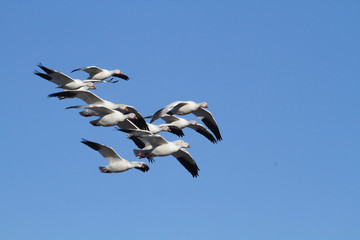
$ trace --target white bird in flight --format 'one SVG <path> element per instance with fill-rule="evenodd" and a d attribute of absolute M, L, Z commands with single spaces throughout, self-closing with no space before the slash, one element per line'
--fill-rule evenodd
<path fill-rule="evenodd" d="M 192 113 L 196 116 L 212 131 L 215 136 L 217 141 L 221 141 L 222 139 L 218 126 L 214 118 L 210 112 L 204 108 L 208 108 L 208 104 L 206 102 L 196 103 L 192 101 L 176 101 L 164 107 L 156 112 L 152 117 L 150 124 L 157 119 L 162 117 L 166 115 L 184 115 Z"/>
<path fill-rule="evenodd" d="M 33 73 L 45 79 L 58 85 L 58 88 L 62 88 L 65 90 L 81 90 L 96 89 L 95 85 L 93 84 L 98 82 L 100 81 L 88 80 L 84 80 L 74 79 L 61 72 L 51 69 L 48 68 L 40 64 L 38 64 L 38 68 L 39 67 L 46 73 L 43 73 L 36 71 Z"/>
<path fill-rule="evenodd" d="M 149 166 L 143 162 L 135 161 L 129 161 L 123 158 L 115 152 L 113 148 L 94 142 L 89 141 L 85 139 L 84 138 L 81 142 L 93 149 L 99 152 L 109 163 L 107 166 L 99 166 L 99 170 L 103 173 L 114 173 L 123 172 L 133 168 L 135 168 L 142 171 L 142 172 L 146 172 L 149 170 Z"/>
<path fill-rule="evenodd" d="M 172 155 L 190 172 L 193 177 L 197 177 L 199 169 L 195 161 L 188 151 L 183 148 L 190 148 L 190 144 L 182 140 L 178 140 L 171 142 L 169 142 L 159 135 L 147 134 L 146 131 L 140 130 L 121 130 L 127 133 L 129 137 L 135 138 L 137 142 L 138 141 L 142 142 L 144 147 L 141 149 L 134 149 L 134 154 L 141 158 L 147 158 L 151 161 L 153 161 L 152 157 L 158 157 Z"/>
<path fill-rule="evenodd" d="M 118 69 L 112 70 L 101 69 L 101 68 L 94 66 L 87 66 L 89 67 L 85 67 L 72 70 L 72 72 L 78 71 L 80 70 L 88 73 L 89 74 L 88 79 L 97 80 L 104 80 L 112 76 L 115 77 L 117 77 L 125 80 L 129 80 L 129 77 L 125 74 L 123 73 L 119 70 Z"/>

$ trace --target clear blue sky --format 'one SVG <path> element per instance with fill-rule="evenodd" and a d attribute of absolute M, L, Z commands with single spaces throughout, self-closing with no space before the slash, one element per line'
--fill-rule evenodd
<path fill-rule="evenodd" d="M 1 99 L 3 111 L 1 119 L 0 232 L 1 239 L 213 239 L 283 240 L 296 239 L 360 239 L 360 192 L 359 109 L 360 3 L 355 1 L 219 1 L 79 1 L 6 1 L 2 3 L 1 25 L 2 43 L 1 63 L 2 69 Z M 105 99 L 134 106 L 144 115 L 150 115 L 160 108 L 176 100 L 206 101 L 219 125 L 224 141 L 214 144 L 188 129 L 184 138 L 193 147 L 189 150 L 200 168 L 199 177 L 194 179 L 173 157 L 157 158 L 147 174 L 134 170 L 119 174 L 101 174 L 97 166 L 107 164 L 101 155 L 79 142 L 83 138 L 111 146 L 127 160 L 136 160 L 132 150 L 135 146 L 125 135 L 110 128 L 95 128 L 75 110 L 63 110 L 68 106 L 82 104 L 78 99 L 59 100 L 46 97 L 57 90 L 54 85 L 32 74 L 39 62 L 46 66 L 69 74 L 72 69 L 92 65 L 110 69 L 118 68 L 130 76 L 131 81 L 99 85 L 95 93 Z M 70 75 L 76 78 L 86 78 L 86 73 L 77 72 Z M 164 132 L 165 139 L 176 140 L 173 135 Z"/>

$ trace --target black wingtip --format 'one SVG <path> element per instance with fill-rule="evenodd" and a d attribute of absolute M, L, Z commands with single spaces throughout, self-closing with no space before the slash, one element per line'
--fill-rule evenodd
<path fill-rule="evenodd" d="M 135 168 L 143 172 L 148 172 L 150 168 L 149 167 L 147 164 L 143 163 L 142 162 L 142 167 L 137 167 Z"/>
<path fill-rule="evenodd" d="M 194 178 L 199 176 L 198 171 L 200 171 L 200 170 L 197 165 L 195 161 L 193 162 L 195 163 L 191 163 L 184 158 L 183 157 L 179 157 L 177 158 L 178 160 Z"/>
<path fill-rule="evenodd" d="M 116 130 L 121 131 L 127 133 L 132 133 L 133 131 L 134 130 L 128 129 L 122 129 L 118 127 L 116 127 Z"/>
<path fill-rule="evenodd" d="M 42 70 L 48 74 L 54 73 L 55 71 L 44 66 L 43 66 L 40 62 L 37 66 L 41 68 Z"/>
<path fill-rule="evenodd" d="M 193 178 L 197 178 L 199 175 L 199 173 L 198 173 L 200 170 L 196 164 L 196 170 L 193 172 L 189 172 L 192 174 Z"/>
<path fill-rule="evenodd" d="M 217 141 L 221 141 L 222 139 L 222 135 L 221 137 L 220 131 L 217 125 L 213 123 L 209 120 L 205 118 L 202 119 L 202 120 L 205 125 L 212 131 L 215 136 L 217 140 Z"/>
<path fill-rule="evenodd" d="M 86 140 L 87 139 L 82 138 L 82 141 L 81 142 L 91 148 L 97 151 L 98 151 L 102 148 L 100 148 L 100 144 Z"/>
<path fill-rule="evenodd" d="M 118 74 L 113 74 L 114 77 L 117 77 L 127 81 L 130 79 L 128 76 L 122 73 Z"/>
<path fill-rule="evenodd" d="M 77 92 L 67 91 L 63 91 L 54 93 L 48 95 L 48 97 L 54 97 L 69 98 L 74 98 L 77 94 Z"/>
<path fill-rule="evenodd" d="M 143 149 L 145 147 L 145 143 L 138 138 L 139 137 L 133 136 L 129 136 L 131 137 L 127 137 L 131 140 L 132 140 L 139 149 Z"/>
<path fill-rule="evenodd" d="M 75 69 L 70 72 L 72 73 L 76 71 L 78 71 L 82 68 L 77 68 L 79 69 Z"/>
<path fill-rule="evenodd" d="M 146 164 L 145 163 L 143 167 L 144 171 L 145 172 L 146 172 L 150 170 L 149 166 Z"/>
<path fill-rule="evenodd" d="M 170 133 L 174 134 L 180 137 L 183 137 L 184 135 L 183 131 L 179 128 L 175 126 L 169 126 L 170 130 Z"/>
<path fill-rule="evenodd" d="M 41 73 L 35 70 L 34 73 L 34 74 L 43 78 L 50 81 L 51 80 L 53 79 L 48 75 L 44 73 Z"/>
<path fill-rule="evenodd" d="M 200 128 L 196 129 L 196 132 L 200 133 L 202 135 L 210 141 L 215 144 L 216 144 L 218 140 L 215 139 L 215 138 L 210 132 L 202 130 L 203 129 Z"/>
<path fill-rule="evenodd" d="M 136 125 L 139 129 L 144 130 L 150 131 L 149 130 L 148 126 L 146 122 L 142 116 L 137 115 L 137 119 L 129 119 L 132 123 Z"/>

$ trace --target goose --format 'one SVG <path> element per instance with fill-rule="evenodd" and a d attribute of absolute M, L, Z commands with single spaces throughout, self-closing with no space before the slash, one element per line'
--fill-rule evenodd
<path fill-rule="evenodd" d="M 125 80 L 129 80 L 129 77 L 123 73 L 119 70 L 118 69 L 114 70 L 110 70 L 102 69 L 98 67 L 94 66 L 89 66 L 87 67 L 79 68 L 72 70 L 72 73 L 80 70 L 88 73 L 89 75 L 88 79 L 97 80 L 104 80 L 112 76 L 114 77 L 118 77 Z"/>
<path fill-rule="evenodd" d="M 148 128 L 149 130 L 140 129 L 136 126 L 125 126 L 117 128 L 116 129 L 116 130 L 125 132 L 125 131 L 133 129 L 139 130 L 137 131 L 141 132 L 141 131 L 146 135 L 151 135 L 156 134 L 160 132 L 165 131 L 169 132 L 178 136 L 184 136 L 184 135 L 181 129 L 175 126 L 173 126 L 165 124 L 156 125 L 147 123 Z M 145 146 L 143 142 L 139 140 L 134 136 L 128 136 L 128 138 L 134 142 L 137 146 L 139 148 L 144 148 Z M 151 158 L 147 158 L 151 161 L 153 159 Z"/>
<path fill-rule="evenodd" d="M 158 157 L 172 155 L 190 172 L 193 177 L 197 177 L 199 169 L 195 161 L 188 151 L 183 148 L 190 148 L 190 144 L 181 140 L 177 140 L 170 143 L 161 136 L 157 134 L 147 134 L 140 130 L 132 130 L 121 130 L 128 134 L 128 136 L 135 138 L 142 143 L 144 147 L 141 149 L 134 149 L 134 154 L 141 159 L 144 158 L 148 158 L 151 162 L 153 157 Z"/>
<path fill-rule="evenodd" d="M 206 102 L 196 103 L 192 101 L 177 101 L 170 104 L 159 110 L 152 116 L 150 117 L 152 118 L 150 122 L 151 123 L 157 119 L 162 117 L 166 115 L 166 114 L 171 115 L 184 115 L 192 113 L 200 119 L 211 131 L 215 136 L 217 141 L 221 141 L 222 139 L 218 126 L 214 118 L 210 112 L 203 108 L 208 108 L 208 104 Z"/>
<path fill-rule="evenodd" d="M 88 107 L 95 106 L 101 106 L 105 107 L 122 112 L 124 114 L 129 112 L 134 113 L 138 118 L 130 120 L 137 126 L 141 129 L 148 129 L 145 121 L 141 114 L 132 106 L 123 104 L 116 104 L 112 102 L 102 99 L 92 92 L 88 91 L 62 91 L 64 92 L 59 92 L 47 95 L 50 97 L 57 97 L 61 100 L 67 98 L 79 98 L 88 104 L 86 109 L 79 114 L 86 117 L 93 116 L 98 116 L 98 113 Z M 73 108 L 82 108 L 85 106 L 71 106 L 66 109 Z"/>
<path fill-rule="evenodd" d="M 109 163 L 109 165 L 105 166 L 99 166 L 99 170 L 103 173 L 114 173 L 123 172 L 133 168 L 135 168 L 143 172 L 145 172 L 149 171 L 149 166 L 143 162 L 135 161 L 131 161 L 131 162 L 123 158 L 116 153 L 113 148 L 94 142 L 89 141 L 85 139 L 82 139 L 82 143 L 95 150 L 99 152 Z"/>
<path fill-rule="evenodd" d="M 40 64 L 38 64 L 38 68 L 39 67 L 47 74 L 39 72 L 35 70 L 34 74 L 39 76 L 45 79 L 58 85 L 57 89 L 58 88 L 62 88 L 65 90 L 81 90 L 96 89 L 95 84 L 94 86 L 94 81 L 90 80 L 85 80 L 73 79 L 63 73 L 47 68 Z"/>
<path fill-rule="evenodd" d="M 119 111 L 115 110 L 102 106 L 70 106 L 72 107 L 68 107 L 65 109 L 76 108 L 84 108 L 89 109 L 97 114 L 100 118 L 89 122 L 94 126 L 99 126 L 108 127 L 117 125 L 121 128 L 129 129 L 138 128 L 137 125 L 130 121 L 132 119 L 137 119 L 137 117 L 135 113 L 130 113 L 124 114 Z M 144 126 L 139 126 L 139 128 L 144 128 Z"/>
<path fill-rule="evenodd" d="M 192 129 L 199 133 L 205 137 L 213 143 L 217 143 L 217 141 L 211 133 L 202 125 L 198 123 L 194 120 L 191 120 L 189 121 L 183 118 L 181 118 L 171 115 L 163 115 L 165 116 L 161 117 L 167 124 L 170 124 L 179 128 L 180 129 L 182 129 L 187 127 Z"/>

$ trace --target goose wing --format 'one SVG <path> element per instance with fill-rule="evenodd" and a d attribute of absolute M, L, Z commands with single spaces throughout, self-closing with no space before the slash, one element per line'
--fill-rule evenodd
<path fill-rule="evenodd" d="M 125 114 L 126 113 L 134 113 L 136 115 L 137 119 L 129 119 L 132 123 L 136 125 L 139 129 L 148 130 L 149 130 L 148 126 L 142 115 L 132 106 L 128 105 L 126 105 L 126 107 L 128 111 L 126 112 L 122 111 L 124 110 L 118 110 L 121 112 Z"/>
<path fill-rule="evenodd" d="M 204 136 L 213 143 L 217 143 L 217 141 L 214 137 L 203 125 L 199 124 L 195 125 L 189 125 L 188 127 L 195 130 L 197 132 Z"/>
<path fill-rule="evenodd" d="M 214 134 L 217 140 L 218 141 L 222 140 L 221 134 L 217 124 L 214 118 L 210 112 L 203 108 L 199 108 L 199 109 L 193 112 L 193 114 L 199 118 Z"/>
<path fill-rule="evenodd" d="M 134 120 L 132 119 L 125 119 L 127 120 L 118 123 L 117 126 L 122 129 L 138 129 L 138 127 L 130 120 Z"/>
<path fill-rule="evenodd" d="M 179 120 L 179 118 L 175 116 L 171 115 L 165 115 L 161 117 L 165 122 L 169 124 L 170 123 L 172 123 L 178 120 Z"/>
<path fill-rule="evenodd" d="M 54 79 L 48 75 L 49 74 L 39 72 L 36 70 L 35 69 L 34 74 L 43 78 L 58 85 L 59 87 L 62 83 L 61 82 L 56 80 L 57 79 Z"/>
<path fill-rule="evenodd" d="M 179 109 L 184 106 L 188 104 L 187 102 L 181 102 L 177 104 L 171 109 L 171 110 L 166 113 L 170 115 L 176 114 Z"/>
<path fill-rule="evenodd" d="M 147 135 L 141 136 L 138 138 L 144 139 L 150 143 L 148 144 L 150 144 L 154 147 L 165 144 L 166 144 L 170 143 L 161 136 L 157 134 L 154 135 Z"/>
<path fill-rule="evenodd" d="M 48 76 L 52 78 L 52 80 L 50 80 L 60 86 L 63 86 L 69 83 L 74 82 L 74 79 L 73 79 L 65 74 L 52 69 L 50 69 L 46 67 L 41 64 L 38 64 L 38 68 L 39 66 Z"/>
<path fill-rule="evenodd" d="M 199 169 L 195 161 L 188 151 L 185 149 L 181 148 L 180 150 L 172 154 L 192 175 L 193 177 L 197 177 Z"/>
<path fill-rule="evenodd" d="M 124 159 L 115 152 L 113 148 L 94 142 L 89 141 L 83 138 L 81 142 L 93 149 L 97 151 L 110 163 L 121 161 L 127 161 Z"/>
<path fill-rule="evenodd" d="M 154 113 L 150 122 L 151 123 L 157 119 L 163 116 L 172 109 L 179 104 L 183 103 L 185 102 L 178 101 L 174 102 L 170 104 L 155 112 L 155 115 Z"/>
<path fill-rule="evenodd" d="M 97 104 L 99 105 L 105 102 L 105 101 L 96 95 L 92 92 L 88 91 L 76 90 L 71 90 L 67 91 L 59 92 L 48 95 L 48 97 L 57 97 L 61 99 L 68 98 L 78 98 L 82 100 L 88 104 Z"/>
<path fill-rule="evenodd" d="M 146 139 L 142 139 L 139 137 L 146 135 L 151 135 L 151 133 L 149 131 L 137 129 L 118 129 L 116 130 L 124 132 L 127 134 L 128 138 L 132 140 L 135 143 L 138 148 L 142 149 L 146 147 L 146 146 L 150 146 L 150 144 Z"/>
<path fill-rule="evenodd" d="M 174 125 L 169 124 L 168 126 L 170 129 L 170 133 L 174 134 L 180 137 L 183 137 L 184 135 L 183 131 L 178 127 Z"/>
<path fill-rule="evenodd" d="M 112 76 L 120 78 L 126 80 L 126 81 L 130 79 L 127 75 L 121 72 L 119 73 L 112 74 Z"/>
<path fill-rule="evenodd" d="M 78 71 L 80 70 L 88 73 L 89 75 L 88 79 L 92 79 L 94 75 L 95 75 L 103 71 L 104 70 L 100 68 L 95 66 L 87 66 L 89 67 L 85 67 L 72 70 L 72 72 Z"/>
<path fill-rule="evenodd" d="M 97 113 L 98 115 L 102 117 L 108 114 L 114 113 L 115 110 L 113 110 L 109 108 L 102 106 L 81 106 L 82 108 L 89 109 Z"/>

